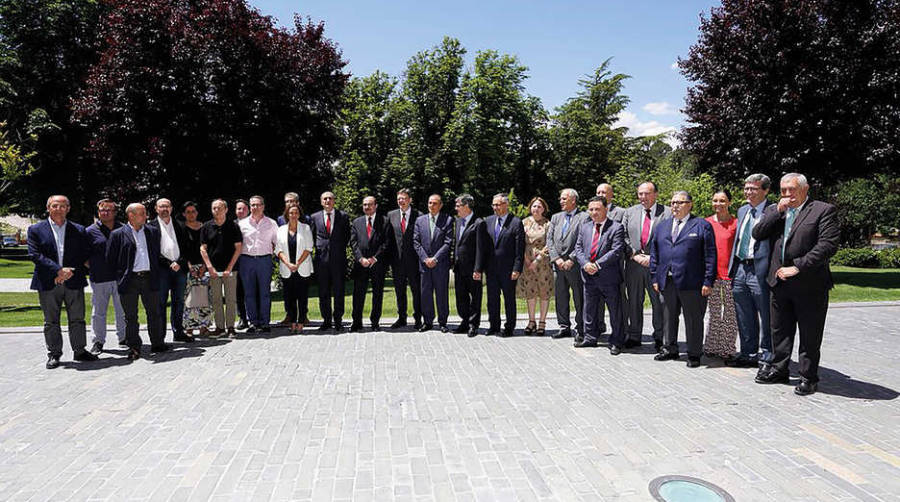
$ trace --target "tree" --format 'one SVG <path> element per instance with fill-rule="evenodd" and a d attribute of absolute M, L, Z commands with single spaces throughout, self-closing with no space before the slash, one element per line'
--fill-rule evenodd
<path fill-rule="evenodd" d="M 701 18 L 700 37 L 686 59 L 678 61 L 684 75 L 694 83 L 687 93 L 685 112 L 691 125 L 685 128 L 681 136 L 684 147 L 696 155 L 702 171 L 714 171 L 720 180 L 739 179 L 752 172 L 766 172 L 776 177 L 779 172 L 803 171 L 815 184 L 829 183 L 877 172 L 896 172 L 900 161 L 900 52 L 900 3 L 896 0 L 864 0 L 844 3 L 830 0 L 723 0 L 722 5 Z"/>
<path fill-rule="evenodd" d="M 9 141 L 5 123 L 0 123 L 0 194 L 5 200 L 9 200 L 6 192 L 14 183 L 27 176 L 33 174 L 34 168 L 31 162 L 36 153 L 32 151 L 25 151 L 21 146 Z M 37 138 L 33 136 L 29 139 L 33 142 Z"/>
<path fill-rule="evenodd" d="M 100 25 L 102 44 L 99 60 L 90 70 L 83 90 L 74 102 L 73 117 L 89 131 L 89 150 L 95 160 L 97 176 L 111 186 L 112 195 L 122 200 L 145 200 L 165 195 L 177 201 L 246 195 L 247 186 L 274 201 L 288 188 L 309 199 L 333 179 L 332 164 L 339 146 L 339 134 L 335 127 L 347 79 L 339 50 L 324 35 L 324 26 L 295 16 L 293 31 L 276 28 L 272 19 L 249 7 L 244 0 L 109 0 L 110 9 Z"/>

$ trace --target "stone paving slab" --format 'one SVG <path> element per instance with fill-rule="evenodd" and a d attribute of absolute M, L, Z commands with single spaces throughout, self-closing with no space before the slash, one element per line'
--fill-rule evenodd
<path fill-rule="evenodd" d="M 805 398 L 795 396 L 790 385 L 754 385 L 754 370 L 711 365 L 689 370 L 682 362 L 654 362 L 649 348 L 612 358 L 604 348 L 574 350 L 572 340 L 517 336 L 512 338 L 405 332 L 289 336 L 275 331 L 271 336 L 178 345 L 174 352 L 129 363 L 116 347 L 96 363 L 74 363 L 66 352 L 61 369 L 45 370 L 43 340 L 39 333 L 5 329 L 0 337 L 0 495 L 1 500 L 491 500 L 651 500 L 647 484 L 658 476 L 674 474 L 698 477 L 721 486 L 741 501 L 900 501 L 900 376 L 894 355 L 900 340 L 899 307 L 890 304 L 831 309 L 825 337 L 819 393 Z"/>

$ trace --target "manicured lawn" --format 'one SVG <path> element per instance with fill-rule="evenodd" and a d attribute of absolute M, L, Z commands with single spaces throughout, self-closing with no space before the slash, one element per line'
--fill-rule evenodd
<path fill-rule="evenodd" d="M 0 258 L 0 278 L 27 278 L 31 277 L 35 265 L 29 260 L 13 260 L 2 258 Z"/>
<path fill-rule="evenodd" d="M 834 267 L 833 271 L 836 287 L 831 292 L 830 301 L 837 302 L 900 300 L 900 269 L 864 269 L 845 267 Z M 37 326 L 42 324 L 42 316 L 36 292 L 26 293 L 0 293 L 0 327 Z M 393 318 L 397 316 L 396 302 L 392 284 L 389 278 L 385 288 L 382 317 Z M 281 293 L 277 292 L 272 295 L 271 318 L 273 322 L 280 321 L 284 316 L 284 308 Z M 309 317 L 313 321 L 322 319 L 319 310 L 316 289 L 310 288 Z M 345 301 L 345 323 L 350 323 L 352 283 L 348 280 Z M 451 315 L 455 315 L 455 293 L 452 288 L 449 294 Z M 372 295 L 368 295 L 363 322 L 367 325 Z M 90 323 L 90 294 L 86 294 L 86 320 Z M 521 316 L 527 311 L 523 300 L 517 300 L 518 311 Z M 487 320 L 485 295 L 482 309 L 483 325 Z M 109 324 L 114 319 L 111 305 L 107 317 Z M 142 307 L 140 313 L 143 324 L 144 315 Z M 647 301 L 644 308 L 650 308 Z M 22 262 L 28 264 L 30 274 L 30 262 Z M 551 311 L 554 306 L 551 300 Z"/>

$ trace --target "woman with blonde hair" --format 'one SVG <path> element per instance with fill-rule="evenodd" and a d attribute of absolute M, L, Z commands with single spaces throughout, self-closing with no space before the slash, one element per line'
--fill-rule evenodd
<path fill-rule="evenodd" d="M 523 271 L 517 282 L 516 289 L 516 297 L 525 299 L 528 307 L 529 322 L 524 331 L 526 335 L 533 335 L 541 336 L 545 334 L 546 319 L 553 290 L 554 279 L 549 256 L 549 250 L 547 244 L 547 235 L 550 223 L 549 212 L 549 207 L 545 200 L 540 197 L 534 197 L 529 204 L 530 215 L 522 221 L 525 232 L 525 251 Z M 540 318 L 536 321 L 536 312 L 539 302 Z"/>

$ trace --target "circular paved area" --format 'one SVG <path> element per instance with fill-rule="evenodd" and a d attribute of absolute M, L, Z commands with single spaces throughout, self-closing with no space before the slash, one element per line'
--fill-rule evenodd
<path fill-rule="evenodd" d="M 900 342 L 899 306 L 877 305 L 831 309 L 825 339 L 819 393 L 803 399 L 794 395 L 791 386 L 753 384 L 754 370 L 712 366 L 690 369 L 682 362 L 653 362 L 649 349 L 612 358 L 604 348 L 574 350 L 571 341 L 519 336 L 509 339 L 405 332 L 291 336 L 202 342 L 129 365 L 117 349 L 97 363 L 72 364 L 70 351 L 63 356 L 64 368 L 44 370 L 42 335 L 6 328 L 0 334 L 0 496 L 5 500 L 591 500 L 649 500 L 648 482 L 671 473 L 705 479 L 727 490 L 740 501 L 900 501 L 900 375 L 896 356 Z"/>

